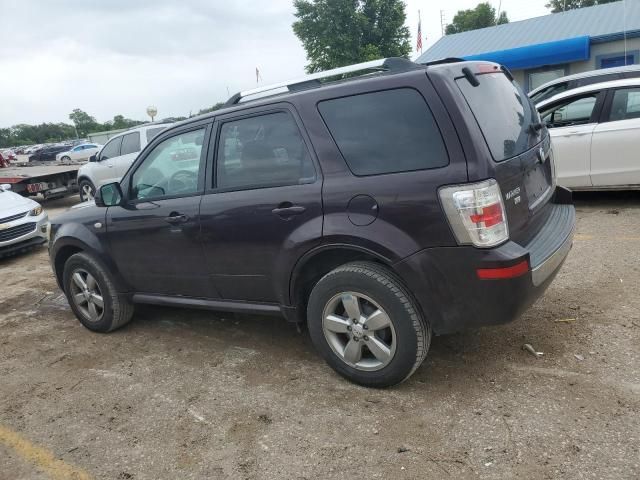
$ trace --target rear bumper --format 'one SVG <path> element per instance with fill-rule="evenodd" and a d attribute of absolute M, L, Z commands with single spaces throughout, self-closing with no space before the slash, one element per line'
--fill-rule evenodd
<path fill-rule="evenodd" d="M 560 269 L 572 246 L 575 226 L 575 209 L 571 203 L 553 203 L 546 223 L 535 237 L 525 246 L 511 241 L 492 249 L 479 249 L 471 247 L 452 247 L 428 249 L 417 253 L 395 265 L 395 269 L 406 282 L 418 301 L 426 318 L 430 321 L 435 333 L 442 334 L 485 325 L 506 323 L 514 320 L 542 295 Z M 527 268 L 512 278 L 480 279 L 478 270 L 509 269 L 527 263 Z"/>

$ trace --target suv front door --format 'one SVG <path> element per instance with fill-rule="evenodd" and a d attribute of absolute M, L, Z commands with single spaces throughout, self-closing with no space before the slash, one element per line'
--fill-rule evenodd
<path fill-rule="evenodd" d="M 122 136 L 118 136 L 108 141 L 97 156 L 97 158 L 92 170 L 92 179 L 97 189 L 101 185 L 118 181 L 120 177 L 117 173 L 115 168 L 114 159 L 120 156 L 120 152 L 122 141 Z"/>
<path fill-rule="evenodd" d="M 321 240 L 323 218 L 319 169 L 311 156 L 308 139 L 302 132 L 292 112 L 284 107 L 274 110 L 257 112 L 250 116 L 226 116 L 221 118 L 217 127 L 217 140 L 213 139 L 211 150 L 215 152 L 214 177 L 209 179 L 208 190 L 201 203 L 201 218 L 203 245 L 209 274 L 221 298 L 259 302 L 287 303 L 285 298 L 278 298 L 276 284 L 288 283 L 288 275 L 297 259 Z"/>
<path fill-rule="evenodd" d="M 555 152 L 557 176 L 560 185 L 571 188 L 590 187 L 591 183 L 590 171 L 591 145 L 592 134 L 596 126 L 597 116 L 596 106 L 601 95 L 599 91 L 565 99 L 553 105 L 542 108 L 540 112 L 543 120 L 547 125 L 553 139 L 553 147 Z"/>
<path fill-rule="evenodd" d="M 157 139 L 155 146 L 146 153 L 123 180 L 126 200 L 124 206 L 110 207 L 107 212 L 107 232 L 112 255 L 122 275 L 136 293 L 207 297 L 215 296 L 210 286 L 200 241 L 200 229 L 199 208 L 204 188 L 206 145 L 210 126 L 202 125 L 178 133 L 174 132 Z M 176 157 L 176 152 L 186 150 L 190 152 L 189 156 Z"/>

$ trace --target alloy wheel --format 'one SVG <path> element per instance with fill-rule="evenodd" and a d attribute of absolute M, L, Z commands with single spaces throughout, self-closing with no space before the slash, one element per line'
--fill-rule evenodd
<path fill-rule="evenodd" d="M 322 330 L 329 345 L 338 358 L 348 365 L 358 370 L 367 371 L 377 371 L 388 365 L 394 357 L 396 350 L 396 333 L 389 315 L 374 300 L 363 294 L 352 292 L 344 292 L 336 295 L 328 301 L 323 311 Z"/>
<path fill-rule="evenodd" d="M 98 284 L 95 278 L 88 272 L 82 269 L 76 269 L 72 275 L 72 281 L 70 287 L 71 298 L 77 308 L 87 321 L 95 323 L 100 321 L 104 313 L 104 300 Z"/>

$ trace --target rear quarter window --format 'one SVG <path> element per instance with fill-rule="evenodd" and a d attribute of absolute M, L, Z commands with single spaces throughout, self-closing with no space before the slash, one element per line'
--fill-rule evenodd
<path fill-rule="evenodd" d="M 448 165 L 449 160 L 443 139 L 432 114 L 425 100 L 420 93 L 412 89 L 404 88 L 339 98 L 320 102 L 317 108 L 349 167 L 354 174 L 360 176 L 384 174 L 438 168 Z"/>

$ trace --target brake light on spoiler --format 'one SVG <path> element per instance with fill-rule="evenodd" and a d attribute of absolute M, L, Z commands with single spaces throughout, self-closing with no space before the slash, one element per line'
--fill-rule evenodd
<path fill-rule="evenodd" d="M 508 226 L 504 204 L 500 188 L 495 179 L 490 179 L 483 182 L 444 187 L 439 190 L 440 198 L 449 222 L 459 244 L 486 248 L 493 247 L 505 242 L 509 239 Z"/>

